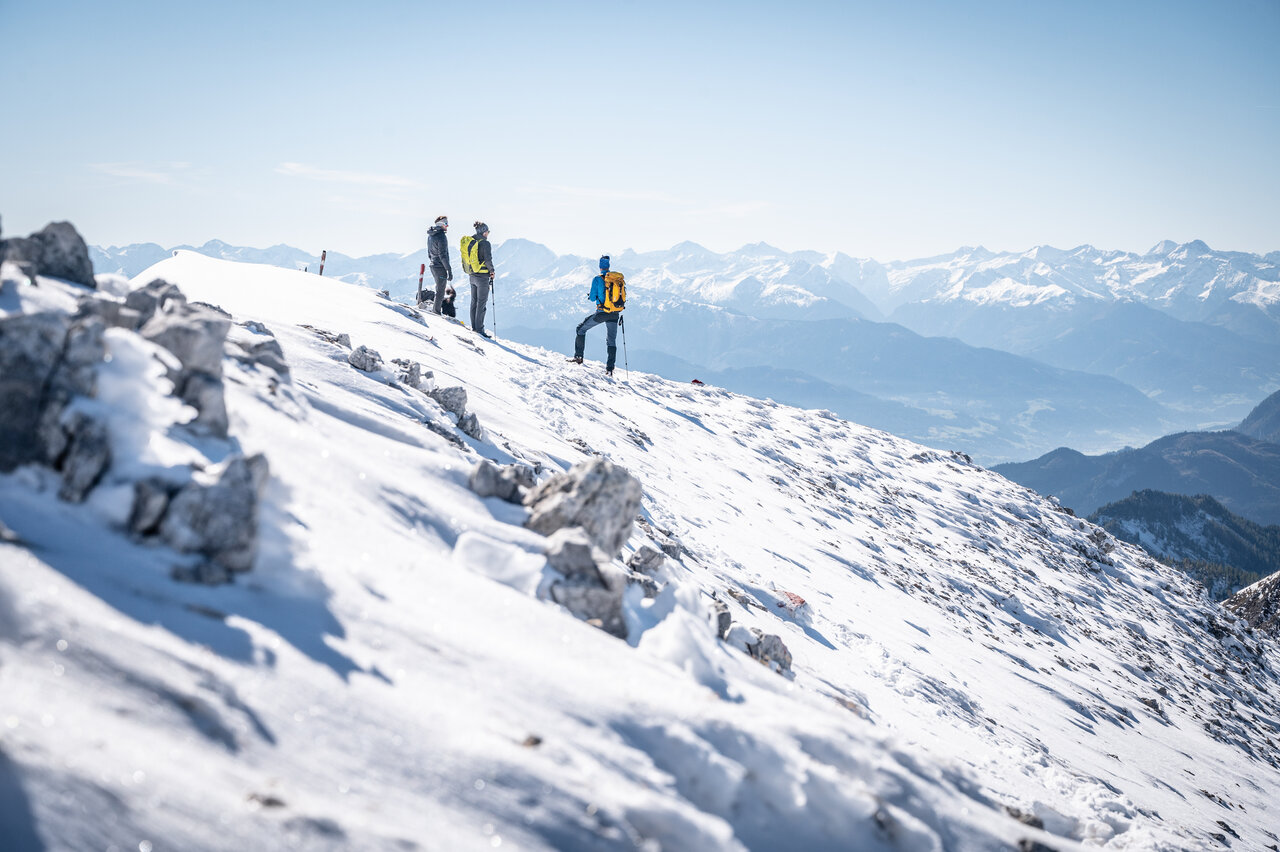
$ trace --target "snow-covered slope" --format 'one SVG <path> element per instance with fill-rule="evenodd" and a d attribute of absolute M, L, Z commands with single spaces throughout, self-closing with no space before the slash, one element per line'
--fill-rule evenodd
<path fill-rule="evenodd" d="M 229 440 L 195 439 L 178 428 L 159 434 L 215 461 L 232 450 L 265 453 L 270 463 L 256 567 L 233 585 L 205 588 L 169 579 L 176 554 L 123 536 L 119 492 L 101 485 L 82 506 L 60 503 L 48 472 L 31 466 L 0 477 L 0 517 L 18 540 L 0 547 L 0 812 L 19 849 L 908 849 L 1259 849 L 1276 843 L 1280 654 L 1195 592 L 1184 577 L 960 455 L 941 453 L 833 417 L 636 373 L 614 382 L 545 350 L 478 338 L 460 327 L 316 275 L 180 253 L 135 279 L 163 277 L 242 322 L 262 322 L 280 342 L 293 380 L 283 386 L 228 358 Z M 543 478 L 601 453 L 642 480 L 642 517 L 623 555 L 652 540 L 671 551 L 658 597 L 627 593 L 628 640 L 618 640 L 530 593 L 541 570 L 543 537 L 522 528 L 527 510 L 469 490 L 468 472 L 479 458 L 539 466 Z M 313 330 L 348 334 L 352 344 L 425 364 L 440 385 L 464 384 L 484 438 L 438 434 L 440 408 L 390 373 L 353 370 L 346 350 Z M 718 638 L 710 614 L 714 594 L 738 624 L 781 637 L 793 657 L 791 676 L 776 673 Z M 155 369 L 117 378 L 117 400 L 147 400 Z M 141 350 L 124 334 L 109 337 L 116 372 Z M 0 308 L 23 309 L 6 291 Z"/>

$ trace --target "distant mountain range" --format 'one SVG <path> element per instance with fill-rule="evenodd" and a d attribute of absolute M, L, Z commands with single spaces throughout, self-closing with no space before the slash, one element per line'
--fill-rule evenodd
<path fill-rule="evenodd" d="M 1021 254 L 966 249 L 941 257 L 883 264 L 838 253 L 785 252 L 762 243 L 721 254 L 687 241 L 666 251 L 613 253 L 614 267 L 627 273 L 629 294 L 627 355 L 631 367 L 681 379 L 700 377 L 740 392 L 769 394 L 781 402 L 817 407 L 944 449 L 962 449 L 985 463 L 1030 458 L 1066 444 L 1093 453 L 1141 444 L 1168 432 L 1221 427 L 1237 421 L 1280 385 L 1280 252 L 1263 256 L 1212 251 L 1202 243 L 1162 243 L 1144 256 L 1084 247 L 1065 252 L 1043 246 Z M 585 297 L 597 259 L 558 254 L 531 241 L 512 239 L 496 245 L 496 316 L 499 334 L 568 351 L 574 326 L 591 308 Z M 324 274 L 390 292 L 399 301 L 412 301 L 423 251 L 356 258 L 329 252 Z M 214 257 L 316 270 L 319 256 L 286 246 L 250 250 L 215 241 L 192 249 Z M 92 249 L 96 270 L 134 276 L 171 251 L 154 244 Z M 588 357 L 603 357 L 603 344 L 589 340 Z"/>
<path fill-rule="evenodd" d="M 1280 444 L 1280 392 L 1276 392 L 1266 399 L 1255 408 L 1235 430 L 1256 439 Z"/>
<path fill-rule="evenodd" d="M 1262 578 L 1280 570 L 1280 526 L 1262 526 L 1232 513 L 1212 497 L 1175 495 L 1151 490 L 1141 490 L 1124 499 L 1104 506 L 1089 516 L 1089 520 L 1102 526 L 1115 537 L 1139 545 L 1158 558 L 1178 565 L 1201 582 L 1214 600 L 1222 600 Z"/>
<path fill-rule="evenodd" d="M 1233 512 L 1259 524 L 1280 524 L 1280 445 L 1261 441 L 1234 431 L 1215 432 L 1189 432 L 1165 436 L 1141 448 L 1091 456 L 1062 447 L 1030 462 L 998 464 L 991 469 L 1044 495 L 1050 495 L 1084 516 L 1105 505 L 1122 499 L 1139 490 L 1149 489 L 1184 495 L 1209 494 Z"/>

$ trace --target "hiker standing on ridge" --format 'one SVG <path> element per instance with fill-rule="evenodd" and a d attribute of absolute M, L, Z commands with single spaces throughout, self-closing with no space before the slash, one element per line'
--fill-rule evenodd
<path fill-rule="evenodd" d="M 484 322 L 489 294 L 495 275 L 491 245 L 488 239 L 489 227 L 481 221 L 475 221 L 475 235 L 462 237 L 461 246 L 464 267 L 469 273 L 472 298 L 470 308 L 471 329 L 484 337 L 491 337 L 484 330 Z"/>
<path fill-rule="evenodd" d="M 441 215 L 436 218 L 433 225 L 428 229 L 428 253 L 429 267 L 435 282 L 435 290 L 432 311 L 438 315 L 442 313 L 442 303 L 445 296 L 446 282 L 452 281 L 453 277 L 449 255 L 446 234 L 448 226 L 447 216 Z M 419 306 L 425 305 L 425 298 Z"/>
<path fill-rule="evenodd" d="M 625 304 L 625 282 L 621 273 L 610 271 L 610 258 L 606 255 L 599 259 L 600 274 L 593 279 L 587 298 L 596 303 L 596 312 L 585 318 L 576 328 L 575 351 L 572 361 L 582 364 L 587 331 L 600 324 L 605 324 L 607 352 L 606 375 L 611 376 L 614 369 L 616 358 L 616 344 L 619 321 Z"/>

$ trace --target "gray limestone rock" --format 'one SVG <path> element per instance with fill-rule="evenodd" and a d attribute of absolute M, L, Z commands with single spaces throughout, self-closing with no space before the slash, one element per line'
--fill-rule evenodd
<path fill-rule="evenodd" d="M 136 330 L 141 323 L 141 314 L 137 311 L 128 307 L 123 303 L 110 299 L 91 296 L 85 296 L 79 300 L 76 318 L 81 319 L 95 317 L 101 319 L 106 328 L 123 328 L 129 330 Z"/>
<path fill-rule="evenodd" d="M 474 412 L 467 412 L 460 417 L 458 423 L 459 430 L 478 441 L 484 440 L 484 432 L 479 422 L 478 417 Z"/>
<path fill-rule="evenodd" d="M 414 389 L 420 388 L 422 381 L 421 364 L 415 361 L 404 359 L 392 359 L 392 364 L 397 367 L 397 380 L 402 383 Z"/>
<path fill-rule="evenodd" d="M 526 527 L 547 536 L 564 527 L 581 526 L 609 559 L 616 557 L 629 535 L 643 494 L 640 481 L 620 466 L 598 457 L 577 464 L 566 473 L 555 475 L 534 488 L 525 499 L 525 503 L 532 511 Z"/>
<path fill-rule="evenodd" d="M 629 558 L 627 562 L 628 567 L 637 572 L 651 576 L 657 573 L 662 567 L 665 561 L 665 554 L 646 542 L 640 546 Z"/>
<path fill-rule="evenodd" d="M 781 673 L 791 672 L 792 655 L 780 638 L 774 634 L 766 634 L 757 628 L 750 628 L 758 641 L 748 649 L 751 656 Z"/>
<path fill-rule="evenodd" d="M 522 503 L 527 482 L 531 482 L 531 477 L 524 472 L 532 473 L 531 469 L 520 465 L 511 465 L 499 466 L 488 460 L 481 459 L 473 468 L 469 477 L 469 487 L 481 497 L 497 497 L 507 502 Z"/>
<path fill-rule="evenodd" d="M 362 345 L 352 351 L 347 358 L 349 364 L 355 368 L 364 372 L 374 372 L 382 368 L 383 362 L 379 352 Z"/>
<path fill-rule="evenodd" d="M 250 362 L 264 367 L 273 370 L 283 378 L 288 378 L 290 372 L 281 346 L 276 339 L 272 338 L 251 344 L 246 350 Z"/>
<path fill-rule="evenodd" d="M 67 449 L 60 466 L 64 480 L 58 494 L 61 499 L 71 502 L 82 502 L 88 493 L 99 480 L 109 464 L 111 458 L 109 437 L 105 424 L 93 417 L 78 411 L 71 414 L 64 426 L 67 437 Z"/>
<path fill-rule="evenodd" d="M 229 319 L 206 306 L 178 304 L 171 300 L 165 305 L 164 309 L 153 314 L 140 329 L 140 334 L 171 352 L 181 363 L 184 374 L 203 373 L 213 377 L 221 377 L 224 345 L 231 324 Z"/>
<path fill-rule="evenodd" d="M 186 304 L 186 299 L 177 286 L 161 279 L 155 279 L 142 287 L 132 291 L 125 297 L 125 307 L 138 312 L 139 316 L 139 327 L 147 322 L 158 312 L 166 310 L 172 305 Z"/>
<path fill-rule="evenodd" d="M 229 430 L 229 419 L 225 401 L 225 385 L 221 378 L 198 372 L 186 377 L 179 395 L 182 400 L 196 409 L 197 415 L 192 424 L 203 428 L 217 437 L 227 437 Z"/>
<path fill-rule="evenodd" d="M 7 472 L 24 463 L 48 461 L 45 441 L 41 437 L 42 415 L 51 378 L 58 366 L 69 328 L 69 321 L 64 315 L 51 312 L 33 314 L 19 314 L 0 318 L 0 471 Z"/>
<path fill-rule="evenodd" d="M 724 601 L 718 600 L 713 600 L 713 615 L 716 627 L 717 636 L 723 639 L 727 636 L 732 626 L 732 619 L 730 610 L 728 606 Z"/>
<path fill-rule="evenodd" d="M 165 481 L 155 478 L 148 478 L 134 483 L 134 499 L 128 523 L 129 533 L 139 537 L 155 534 L 169 504 L 173 489 Z"/>
<path fill-rule="evenodd" d="M 38 265 L 40 275 L 62 279 L 91 288 L 96 288 L 92 265 L 86 243 L 73 226 L 67 222 L 56 222 L 48 225 L 40 231 L 30 236 L 29 240 L 38 247 L 38 257 L 34 259 Z"/>
<path fill-rule="evenodd" d="M 467 395 L 466 389 L 458 385 L 430 390 L 427 394 L 442 406 L 445 410 L 455 414 L 460 418 L 466 413 Z"/>
<path fill-rule="evenodd" d="M 251 570 L 257 546 L 257 506 L 269 472 L 266 458 L 260 454 L 250 457 L 236 456 L 226 462 L 213 485 L 204 485 L 193 482 L 182 487 L 172 499 L 160 525 L 160 533 L 166 542 L 180 552 L 201 554 L 211 562 L 233 573 Z"/>
<path fill-rule="evenodd" d="M 614 636 L 625 638 L 627 631 L 622 612 L 622 596 L 627 584 L 626 579 L 614 566 L 597 562 L 598 554 L 585 530 L 575 527 L 558 530 L 548 538 L 546 554 L 549 566 L 563 577 L 552 582 L 549 591 L 551 599 L 563 606 L 576 616 L 597 626 Z"/>
<path fill-rule="evenodd" d="M 0 240 L 0 262 L 8 261 L 17 264 L 34 284 L 36 275 L 59 278 L 91 288 L 96 286 L 87 246 L 73 226 L 65 221 L 51 224 L 26 238 L 15 238 Z"/>

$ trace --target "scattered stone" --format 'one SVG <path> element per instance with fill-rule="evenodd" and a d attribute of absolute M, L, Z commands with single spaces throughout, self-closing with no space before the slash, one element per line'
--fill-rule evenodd
<path fill-rule="evenodd" d="M 391 363 L 397 367 L 397 380 L 402 383 L 414 389 L 419 389 L 422 381 L 421 368 L 421 364 L 415 361 L 404 359 L 392 359 Z"/>
<path fill-rule="evenodd" d="M 543 739 L 539 736 L 530 733 L 521 744 L 523 747 L 530 748 L 534 748 L 542 744 Z"/>
<path fill-rule="evenodd" d="M 349 354 L 347 362 L 357 369 L 366 372 L 375 372 L 381 369 L 383 365 L 382 358 L 377 351 L 361 345 Z"/>
<path fill-rule="evenodd" d="M 478 417 L 474 412 L 467 412 L 460 417 L 458 423 L 458 429 L 469 436 L 478 441 L 484 440 L 484 432 L 479 422 Z"/>
<path fill-rule="evenodd" d="M 172 499 L 160 526 L 161 537 L 179 552 L 201 554 L 214 564 L 234 573 L 251 570 L 257 546 L 257 506 L 269 473 L 267 459 L 260 454 L 247 458 L 238 454 L 224 464 L 215 482 L 207 486 L 193 481 L 182 487 Z"/>
<path fill-rule="evenodd" d="M 456 415 L 460 418 L 466 413 L 467 395 L 465 388 L 458 386 L 452 386 L 441 388 L 435 388 L 426 394 L 440 404 L 442 408 Z"/>
<path fill-rule="evenodd" d="M 469 479 L 469 487 L 481 497 L 497 497 L 507 502 L 522 503 L 527 488 L 531 487 L 533 473 L 530 468 L 515 464 L 499 466 L 488 460 L 482 459 L 473 467 Z"/>
<path fill-rule="evenodd" d="M 628 567 L 637 572 L 651 576 L 656 574 L 662 567 L 665 561 L 665 555 L 652 545 L 645 543 L 640 546 L 629 558 L 627 562 Z"/>
<path fill-rule="evenodd" d="M 781 674 L 791 672 L 792 656 L 780 637 L 774 634 L 766 634 L 757 628 L 749 628 L 756 638 L 756 643 L 748 648 L 750 655 Z"/>
<path fill-rule="evenodd" d="M 335 333 L 322 329 L 318 329 L 310 325 L 302 324 L 300 327 L 308 329 L 327 342 L 347 349 L 351 349 L 351 343 L 348 333 Z"/>
<path fill-rule="evenodd" d="M 642 495 L 642 487 L 639 481 L 624 468 L 602 458 L 594 458 L 576 465 L 567 472 L 550 477 L 530 491 L 524 502 L 532 511 L 525 527 L 547 535 L 566 527 L 582 527 L 594 543 L 611 559 L 617 556 L 630 534 Z"/>
<path fill-rule="evenodd" d="M 257 334 L 275 337 L 266 325 L 258 321 L 249 320 L 240 324 L 245 328 Z"/>
<path fill-rule="evenodd" d="M 727 636 L 732 626 L 732 618 L 730 610 L 727 604 L 723 601 L 717 599 L 713 601 L 712 610 L 717 636 L 722 639 Z"/>

